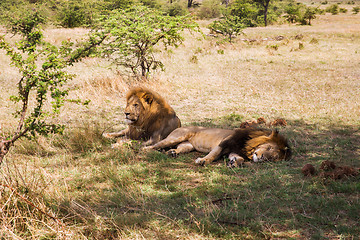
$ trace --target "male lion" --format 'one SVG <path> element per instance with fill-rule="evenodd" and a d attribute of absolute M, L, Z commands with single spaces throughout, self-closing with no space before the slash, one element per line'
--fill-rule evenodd
<path fill-rule="evenodd" d="M 200 152 L 208 153 L 205 157 L 196 159 L 195 164 L 202 165 L 208 164 L 223 155 L 228 155 L 230 160 L 227 166 L 234 167 L 238 166 L 246 160 L 253 160 L 254 162 L 288 160 L 291 154 L 291 150 L 285 138 L 279 134 L 277 130 L 270 130 L 254 128 L 238 129 L 231 130 L 214 128 L 208 128 L 196 126 L 189 126 L 176 129 L 165 139 L 151 146 L 146 147 L 144 150 L 159 149 L 177 146 L 177 148 L 168 150 L 168 154 L 175 156 L 180 153 L 184 153 L 189 152 L 195 149 Z"/>
<path fill-rule="evenodd" d="M 143 87 L 137 87 L 132 89 L 128 92 L 126 97 L 127 103 L 124 113 L 125 113 L 125 121 L 129 127 L 119 132 L 109 133 L 104 133 L 103 136 L 109 138 L 114 138 L 124 136 L 133 140 L 147 140 L 143 145 L 145 146 L 157 143 L 158 142 L 166 137 L 175 129 L 181 126 L 180 120 L 176 115 L 175 111 L 171 107 L 160 95 L 150 90 Z"/>

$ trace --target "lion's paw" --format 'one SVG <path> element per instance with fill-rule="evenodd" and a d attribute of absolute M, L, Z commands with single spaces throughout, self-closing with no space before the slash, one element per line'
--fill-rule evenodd
<path fill-rule="evenodd" d="M 177 157 L 177 154 L 175 149 L 170 149 L 170 150 L 166 152 L 168 156 L 173 157 L 173 158 Z"/>
<path fill-rule="evenodd" d="M 245 161 L 243 157 L 239 156 L 236 154 L 231 153 L 229 156 L 229 160 L 230 160 L 227 165 L 227 166 L 231 168 L 238 167 L 242 165 L 243 165 L 244 161 Z"/>
<path fill-rule="evenodd" d="M 236 159 L 230 159 L 230 160 L 227 165 L 227 167 L 232 168 L 237 167 Z"/>
<path fill-rule="evenodd" d="M 111 148 L 116 149 L 118 149 L 122 147 L 123 145 L 123 143 L 120 143 L 118 142 L 113 144 L 112 143 Z"/>
<path fill-rule="evenodd" d="M 133 145 L 133 141 L 128 139 L 118 139 L 117 142 L 111 145 L 111 148 L 116 149 L 118 149 L 126 147 L 131 147 Z"/>
<path fill-rule="evenodd" d="M 105 138 L 110 138 L 111 139 L 115 137 L 110 133 L 104 133 L 101 135 Z"/>
<path fill-rule="evenodd" d="M 207 164 L 207 161 L 203 158 L 198 158 L 195 160 L 195 164 L 198 165 L 199 165 L 203 166 Z"/>
<path fill-rule="evenodd" d="M 153 150 L 153 146 L 146 146 L 142 148 L 142 150 L 147 152 Z"/>

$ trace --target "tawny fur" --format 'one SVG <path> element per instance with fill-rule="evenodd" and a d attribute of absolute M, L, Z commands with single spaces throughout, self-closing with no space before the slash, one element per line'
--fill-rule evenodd
<path fill-rule="evenodd" d="M 236 166 L 246 161 L 252 160 L 256 162 L 268 160 L 270 161 L 287 160 L 290 158 L 291 151 L 286 139 L 275 130 L 273 131 L 269 130 L 252 128 L 231 130 L 225 129 L 198 127 L 200 126 L 192 126 L 179 128 L 173 131 L 168 137 L 154 145 L 146 147 L 145 150 L 167 148 L 176 146 L 176 148 L 168 151 L 171 156 L 195 150 L 200 152 L 209 153 L 205 157 L 196 159 L 195 163 L 201 165 L 208 164 L 225 154 L 229 156 L 231 166 Z"/>
<path fill-rule="evenodd" d="M 128 92 L 126 97 L 127 103 L 125 110 L 125 120 L 128 124 L 128 128 L 119 132 L 111 133 L 105 133 L 103 137 L 112 138 L 124 136 L 129 139 L 134 140 L 145 140 L 144 145 L 154 144 L 165 138 L 175 129 L 181 126 L 180 120 L 173 109 L 160 95 L 155 92 L 143 87 L 137 87 L 132 89 Z"/>

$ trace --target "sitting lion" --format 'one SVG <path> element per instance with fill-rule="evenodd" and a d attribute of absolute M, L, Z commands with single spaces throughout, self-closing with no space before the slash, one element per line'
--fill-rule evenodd
<path fill-rule="evenodd" d="M 229 130 L 225 129 L 198 127 L 200 126 L 190 126 L 175 129 L 168 137 L 154 145 L 146 147 L 144 150 L 159 149 L 177 146 L 177 148 L 168 151 L 169 154 L 175 156 L 180 153 L 185 153 L 194 150 L 201 152 L 208 153 L 205 157 L 196 159 L 195 164 L 202 165 L 208 164 L 220 157 L 228 154 L 230 161 L 227 166 L 234 167 L 238 166 L 246 160 L 253 160 L 254 162 L 288 160 L 291 154 L 291 150 L 285 138 L 279 134 L 277 130 L 269 130 L 253 128 L 239 129 Z"/>
<path fill-rule="evenodd" d="M 125 113 L 125 121 L 129 127 L 119 132 L 109 133 L 104 133 L 103 136 L 107 138 L 112 138 L 124 136 L 133 140 L 147 140 L 143 145 L 147 146 L 158 142 L 166 137 L 175 129 L 181 126 L 181 123 L 175 112 L 165 100 L 158 94 L 150 90 L 143 87 L 137 87 L 132 89 L 128 92 L 126 97 L 127 103 L 124 113 Z M 116 143 L 113 147 L 117 147 Z"/>

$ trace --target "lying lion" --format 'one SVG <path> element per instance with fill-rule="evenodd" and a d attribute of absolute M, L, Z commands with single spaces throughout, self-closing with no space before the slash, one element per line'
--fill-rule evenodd
<path fill-rule="evenodd" d="M 251 160 L 255 162 L 288 160 L 291 154 L 291 150 L 285 138 L 279 134 L 277 130 L 269 130 L 253 128 L 239 129 L 229 130 L 225 129 L 198 127 L 200 126 L 190 126 L 176 129 L 165 139 L 151 146 L 145 147 L 145 150 L 156 149 L 154 150 L 177 146 L 175 149 L 171 149 L 167 152 L 171 155 L 175 156 L 181 153 L 186 153 L 195 150 L 200 152 L 209 153 L 204 157 L 195 159 L 195 164 L 202 165 L 208 164 L 220 157 L 227 154 L 230 160 L 227 166 L 234 167 L 239 166 L 246 160 Z"/>
<path fill-rule="evenodd" d="M 181 123 L 175 112 L 167 102 L 158 94 L 148 89 L 141 87 L 137 87 L 132 89 L 128 92 L 126 97 L 127 103 L 124 113 L 125 113 L 125 121 L 129 127 L 119 132 L 105 133 L 102 135 L 107 138 L 115 138 L 124 136 L 132 140 L 143 140 L 147 141 L 142 145 L 150 145 L 158 142 L 166 137 L 175 129 L 181 126 Z M 117 147 L 116 143 L 113 147 Z"/>

